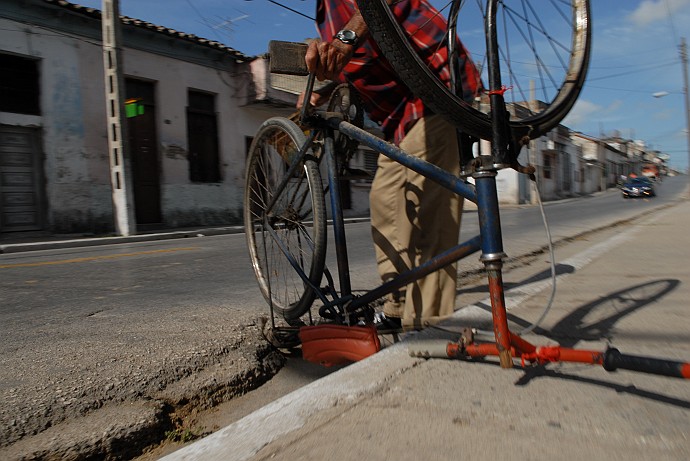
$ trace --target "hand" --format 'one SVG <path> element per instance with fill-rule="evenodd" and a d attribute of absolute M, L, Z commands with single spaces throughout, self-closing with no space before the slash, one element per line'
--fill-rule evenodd
<path fill-rule="evenodd" d="M 305 60 L 307 67 L 310 72 L 315 72 L 317 78 L 320 82 L 327 79 L 332 80 L 337 78 L 351 58 L 354 52 L 354 47 L 343 43 L 338 40 L 331 42 L 311 42 L 305 56 Z"/>
<path fill-rule="evenodd" d="M 324 104 L 328 101 L 329 96 L 320 94 L 316 92 L 312 92 L 310 99 L 310 105 L 314 107 L 318 107 Z M 303 92 L 299 95 L 296 107 L 299 109 L 301 109 L 304 103 L 305 92 Z"/>

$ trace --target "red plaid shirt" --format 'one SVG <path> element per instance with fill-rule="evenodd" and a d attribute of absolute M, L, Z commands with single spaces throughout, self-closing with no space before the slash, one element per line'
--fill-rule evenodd
<path fill-rule="evenodd" d="M 370 118 L 380 124 L 387 139 L 398 145 L 418 119 L 431 113 L 419 98 L 415 96 L 399 78 L 371 37 L 360 45 L 343 71 L 343 79 L 349 81 L 358 90 Z M 398 0 L 393 6 L 393 12 L 398 21 L 409 34 L 414 37 L 413 43 L 422 59 L 429 67 L 437 72 L 441 80 L 449 86 L 450 77 L 447 48 L 445 42 L 446 19 L 426 0 Z M 353 14 L 356 6 L 355 0 L 318 0 L 316 22 L 322 40 L 331 41 L 334 35 L 345 26 Z M 480 77 L 466 50 L 461 46 L 459 59 L 460 73 L 463 90 L 463 97 L 467 100 L 472 100 L 481 87 Z"/>

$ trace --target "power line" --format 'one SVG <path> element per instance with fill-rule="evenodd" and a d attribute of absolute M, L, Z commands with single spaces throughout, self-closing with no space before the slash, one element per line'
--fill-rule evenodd
<path fill-rule="evenodd" d="M 655 70 L 665 67 L 673 66 L 678 64 L 678 61 L 674 59 L 674 61 L 663 64 L 652 64 L 648 66 L 638 67 L 637 70 L 638 73 L 642 71 Z M 633 72 L 623 72 L 604 76 L 592 78 L 593 77 L 588 77 L 587 81 L 593 81 L 600 80 L 617 77 L 629 75 Z"/>
<path fill-rule="evenodd" d="M 665 0 L 664 2 L 666 9 L 668 18 L 672 32 L 674 45 L 678 43 L 677 34 L 676 35 L 676 30 L 670 8 L 668 0 Z"/>
<path fill-rule="evenodd" d="M 288 10 L 301 16 L 311 20 L 311 21 L 315 21 L 315 18 L 313 18 L 301 12 L 291 8 L 274 0 L 268 0 L 269 2 Z"/>
<path fill-rule="evenodd" d="M 212 25 L 208 19 L 202 15 L 200 11 L 194 5 L 190 0 L 186 0 L 187 4 L 193 9 L 196 14 L 201 20 L 202 24 L 209 28 L 219 41 L 223 41 L 223 38 L 216 29 L 213 28 Z"/>
<path fill-rule="evenodd" d="M 629 92 L 651 94 L 657 90 L 646 90 L 630 89 L 618 87 L 606 87 L 586 84 L 588 89 L 597 89 L 610 91 Z M 682 94 L 682 92 L 678 91 L 668 91 L 669 94 Z"/>

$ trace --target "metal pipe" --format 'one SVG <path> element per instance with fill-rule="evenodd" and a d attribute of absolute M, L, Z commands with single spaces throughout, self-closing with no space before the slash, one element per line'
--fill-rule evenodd
<path fill-rule="evenodd" d="M 351 285 L 347 247 L 344 226 L 344 220 L 342 207 L 340 185 L 338 179 L 337 168 L 334 150 L 333 133 L 329 128 L 329 133 L 324 137 L 325 141 L 324 146 L 327 163 L 328 179 L 329 185 L 334 237 L 336 248 L 336 255 L 341 296 L 347 299 L 351 294 Z"/>
<path fill-rule="evenodd" d="M 499 206 L 496 184 L 496 171 L 485 171 L 474 175 L 477 193 L 478 213 L 479 223 L 482 242 L 482 261 L 500 260 L 505 256 L 502 243 L 502 237 Z"/>
<path fill-rule="evenodd" d="M 611 348 L 605 351 L 603 365 L 607 371 L 614 371 L 617 369 L 624 369 L 666 376 L 686 379 L 690 379 L 690 363 L 686 363 L 662 359 L 622 354 L 616 348 Z"/>
<path fill-rule="evenodd" d="M 487 11 L 485 19 L 487 59 L 489 82 L 489 97 L 491 106 L 492 134 L 491 154 L 495 165 L 508 165 L 512 163 L 509 158 L 507 147 L 509 143 L 510 135 L 508 127 L 508 118 L 503 95 L 504 90 L 502 87 L 496 18 L 497 10 L 497 0 L 492 0 L 487 3 Z"/>
<path fill-rule="evenodd" d="M 435 165 L 410 155 L 394 145 L 374 136 L 367 132 L 347 122 L 342 121 L 335 117 L 331 117 L 323 121 L 329 126 L 340 131 L 347 136 L 352 138 L 393 160 L 435 182 L 457 194 L 475 203 L 477 202 L 477 194 L 475 188 L 464 180 Z"/>
<path fill-rule="evenodd" d="M 353 309 L 365 305 L 399 289 L 414 281 L 419 279 L 473 253 L 480 249 L 480 237 L 477 236 L 469 240 L 440 254 L 417 267 L 400 274 L 393 279 L 369 291 L 360 297 L 355 299 L 351 304 Z"/>
<path fill-rule="evenodd" d="M 511 351 L 512 344 L 511 337 L 511 333 L 508 327 L 502 277 L 500 269 L 488 270 L 488 282 L 492 309 L 493 327 L 501 368 L 512 368 L 513 364 L 512 361 L 513 351 Z"/>

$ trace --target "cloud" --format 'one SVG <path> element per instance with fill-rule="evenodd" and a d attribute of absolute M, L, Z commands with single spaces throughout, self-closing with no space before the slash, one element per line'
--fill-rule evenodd
<path fill-rule="evenodd" d="M 670 108 L 665 110 L 657 112 L 653 114 L 653 119 L 658 120 L 665 121 L 674 119 L 676 115 L 676 113 L 672 108 L 671 110 Z"/>
<path fill-rule="evenodd" d="M 690 5 L 690 0 L 643 0 L 640 4 L 628 17 L 635 25 L 644 26 L 659 21 L 668 19 L 669 16 L 685 7 Z"/>
<path fill-rule="evenodd" d="M 581 99 L 580 98 L 562 123 L 567 126 L 575 127 L 589 120 L 591 115 L 602 112 L 603 111 L 603 107 L 595 103 Z"/>
<path fill-rule="evenodd" d="M 622 101 L 618 100 L 613 100 L 607 107 L 587 100 L 579 99 L 573 108 L 562 123 L 566 126 L 577 130 L 579 126 L 597 123 L 605 121 L 611 121 L 617 118 L 612 116 L 622 105 Z"/>

